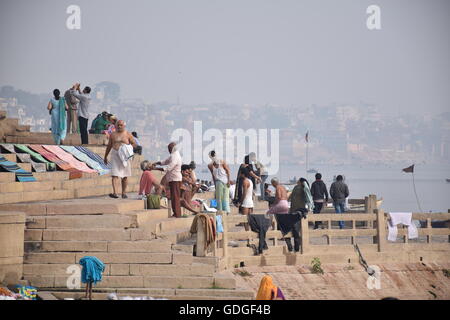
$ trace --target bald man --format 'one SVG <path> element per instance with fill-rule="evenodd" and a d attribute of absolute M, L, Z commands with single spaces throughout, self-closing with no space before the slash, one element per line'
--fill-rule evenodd
<path fill-rule="evenodd" d="M 113 192 L 109 196 L 113 198 L 119 198 L 118 194 L 117 194 L 119 178 L 121 179 L 122 193 L 122 198 L 128 198 L 126 193 L 127 187 L 127 177 L 132 176 L 132 165 L 131 160 L 128 160 L 127 166 L 124 165 L 119 155 L 119 150 L 124 144 L 128 145 L 132 144 L 133 148 L 136 147 L 136 143 L 131 133 L 130 133 L 125 129 L 126 125 L 123 120 L 119 120 L 116 125 L 116 131 L 110 135 L 108 145 L 105 153 L 104 160 L 105 164 L 109 163 L 108 162 L 108 156 L 111 151 L 111 171 Z"/>
<path fill-rule="evenodd" d="M 168 146 L 168 150 L 170 154 L 169 158 L 161 162 L 155 163 L 158 165 L 166 165 L 165 171 L 166 173 L 165 177 L 166 181 L 169 185 L 170 191 L 171 204 L 173 213 L 173 216 L 177 218 L 181 217 L 181 207 L 180 200 L 181 190 L 182 176 L 181 171 L 182 161 L 180 153 L 177 150 L 175 142 L 171 142 Z"/>

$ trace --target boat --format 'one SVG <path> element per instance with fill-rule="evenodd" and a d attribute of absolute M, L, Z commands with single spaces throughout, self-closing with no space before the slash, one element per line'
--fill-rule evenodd
<path fill-rule="evenodd" d="M 307 173 L 311 173 L 314 174 L 318 173 L 318 170 L 314 169 L 311 169 L 307 170 Z"/>
<path fill-rule="evenodd" d="M 446 179 L 446 182 L 450 183 L 450 179 Z"/>
<path fill-rule="evenodd" d="M 294 177 L 289 180 L 289 184 L 297 184 L 298 179 L 295 177 Z"/>

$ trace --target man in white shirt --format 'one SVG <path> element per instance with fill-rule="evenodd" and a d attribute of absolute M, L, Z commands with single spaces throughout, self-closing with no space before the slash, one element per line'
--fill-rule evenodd
<path fill-rule="evenodd" d="M 81 143 L 84 144 L 88 144 L 88 123 L 89 113 L 88 111 L 91 99 L 90 96 L 91 88 L 87 86 L 83 89 L 83 92 L 80 91 L 80 83 L 78 83 L 73 86 L 72 90 L 70 90 L 70 94 L 77 98 L 79 101 L 78 114 L 78 118 L 80 127 Z"/>
<path fill-rule="evenodd" d="M 180 199 L 182 178 L 181 169 L 182 161 L 181 156 L 179 152 L 176 148 L 176 142 L 171 142 L 168 146 L 168 150 L 170 154 L 169 158 L 161 162 L 155 163 L 158 165 L 167 165 L 166 170 L 165 168 L 166 173 L 165 178 L 167 183 L 169 184 L 171 201 L 172 210 L 174 215 L 173 216 L 177 218 L 181 217 L 181 210 Z"/>

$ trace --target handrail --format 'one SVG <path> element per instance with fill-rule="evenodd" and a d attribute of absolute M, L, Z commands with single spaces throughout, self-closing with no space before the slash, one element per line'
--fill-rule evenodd
<path fill-rule="evenodd" d="M 387 234 L 389 214 L 382 209 L 377 209 L 376 204 L 376 195 L 371 195 L 364 199 L 365 204 L 365 208 L 364 212 L 357 212 L 337 214 L 335 213 L 308 214 L 307 219 L 300 219 L 301 249 L 302 254 L 310 252 L 314 248 L 323 248 L 323 245 L 311 245 L 309 241 L 310 237 L 327 237 L 327 243 L 326 247 L 330 248 L 332 245 L 331 237 L 350 237 L 352 245 L 356 243 L 356 237 L 363 236 L 373 237 L 373 246 L 376 246 L 378 252 L 382 252 L 387 249 L 402 244 L 397 242 L 391 243 L 387 241 Z M 217 211 L 217 215 L 222 215 L 222 222 L 224 231 L 222 237 L 218 237 L 211 251 L 214 256 L 220 255 L 225 261 L 225 265 L 229 267 L 230 251 L 228 245 L 228 240 L 243 240 L 252 241 L 258 239 L 257 233 L 250 231 L 229 231 L 230 226 L 240 223 L 247 223 L 247 215 L 228 215 Z M 419 236 L 427 236 L 426 243 L 411 243 L 410 245 L 414 247 L 427 245 L 427 248 L 447 248 L 446 243 L 432 243 L 432 236 L 447 236 L 450 243 L 450 224 L 445 228 L 433 228 L 432 221 L 439 220 L 450 220 L 450 210 L 446 213 L 412 213 L 412 219 L 417 220 L 426 220 L 426 226 L 418 229 Z M 349 229 L 330 229 L 331 223 L 338 221 L 351 221 L 353 226 Z M 266 234 L 266 239 L 273 239 L 276 246 L 277 240 L 283 238 L 282 233 L 278 230 L 273 230 L 269 229 Z M 328 221 L 328 229 L 320 229 L 310 230 L 308 224 L 318 221 Z M 399 228 L 398 235 L 403 236 L 404 240 L 402 245 L 408 245 L 407 233 L 407 229 Z M 366 226 L 362 228 L 356 227 L 356 222 L 366 221 Z M 199 250 L 199 237 L 205 234 L 197 233 L 197 250 L 201 255 L 201 249 Z M 290 233 L 284 237 L 292 236 Z M 216 214 L 210 214 L 215 217 Z M 216 250 L 219 248 L 223 250 Z"/>

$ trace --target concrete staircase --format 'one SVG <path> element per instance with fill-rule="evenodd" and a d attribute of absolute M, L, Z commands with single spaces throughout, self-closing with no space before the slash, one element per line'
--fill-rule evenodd
<path fill-rule="evenodd" d="M 253 291 L 237 290 L 234 277 L 219 273 L 215 259 L 193 257 L 193 245 L 183 245 L 179 243 L 188 239 L 193 217 L 175 219 L 168 217 L 168 209 L 145 210 L 143 201 L 110 199 L 103 197 L 96 198 L 12 204 L 8 205 L 8 210 L 25 212 L 27 216 L 25 235 L 24 279 L 41 290 L 51 291 L 59 298 L 77 298 L 83 294 L 83 290 L 71 290 L 67 288 L 67 281 L 70 274 L 66 273 L 69 266 L 77 264 L 80 258 L 91 255 L 95 256 L 104 262 L 106 266 L 102 281 L 95 286 L 93 299 L 104 299 L 108 293 L 115 292 L 121 295 L 147 295 L 160 298 L 179 299 L 253 299 Z"/>

